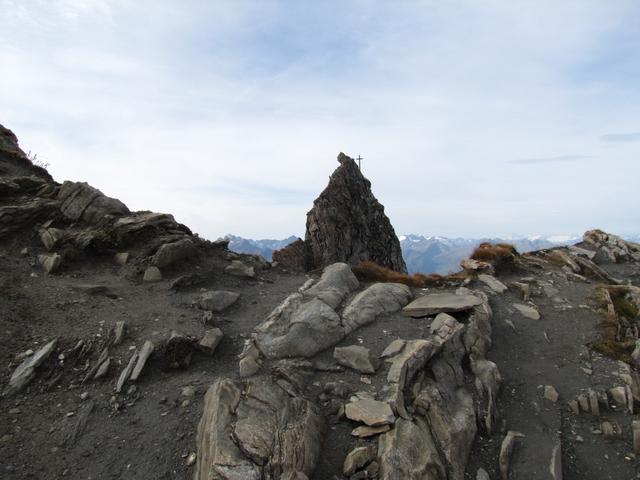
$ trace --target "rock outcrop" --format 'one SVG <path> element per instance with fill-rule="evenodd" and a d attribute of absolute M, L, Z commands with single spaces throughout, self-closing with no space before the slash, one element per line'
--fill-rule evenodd
<path fill-rule="evenodd" d="M 274 253 L 273 259 L 290 268 L 297 268 L 303 264 L 307 270 L 319 269 L 337 262 L 342 262 L 352 265 L 369 260 L 396 271 L 406 273 L 406 265 L 402 256 L 400 244 L 389 219 L 384 212 L 384 208 L 373 195 L 370 181 L 365 178 L 353 159 L 341 152 L 338 156 L 339 166 L 331 176 L 328 185 L 314 202 L 313 208 L 307 213 L 306 232 L 304 242 L 298 241 Z"/>

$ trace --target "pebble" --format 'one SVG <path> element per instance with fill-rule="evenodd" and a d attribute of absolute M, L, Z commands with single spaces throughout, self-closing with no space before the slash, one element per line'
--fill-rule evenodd
<path fill-rule="evenodd" d="M 89 397 L 89 393 L 87 392 L 82 392 L 84 393 L 80 394 L 80 398 L 81 400 L 85 400 Z"/>

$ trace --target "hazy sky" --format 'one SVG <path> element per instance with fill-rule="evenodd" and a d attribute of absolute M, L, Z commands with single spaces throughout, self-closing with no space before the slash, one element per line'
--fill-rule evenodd
<path fill-rule="evenodd" d="M 640 4 L 637 0 L 519 1 L 320 1 L 0 0 L 0 122 L 17 133 L 23 147 L 49 163 L 54 178 L 86 181 L 133 208 L 169 212 L 205 237 L 214 238 L 229 233 L 255 238 L 303 235 L 306 213 L 336 167 L 338 152 L 364 156 L 363 169 L 398 233 L 456 236 L 504 236 L 512 234 L 579 233 L 594 226 L 623 234 L 640 232 Z"/>

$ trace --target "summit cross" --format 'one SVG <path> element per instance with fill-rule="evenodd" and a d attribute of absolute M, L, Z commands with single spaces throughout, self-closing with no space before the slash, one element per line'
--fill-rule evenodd
<path fill-rule="evenodd" d="M 358 162 L 358 166 L 361 171 L 361 160 L 365 159 L 359 155 L 358 156 L 356 159 Z"/>

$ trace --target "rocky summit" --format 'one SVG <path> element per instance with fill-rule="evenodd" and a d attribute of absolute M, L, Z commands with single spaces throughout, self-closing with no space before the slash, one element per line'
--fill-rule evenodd
<path fill-rule="evenodd" d="M 315 233 L 304 240 L 317 249 L 319 269 L 303 274 L 294 267 L 306 245 L 300 239 L 289 253 L 271 263 L 258 256 L 229 252 L 227 240 L 204 240 L 166 213 L 136 212 L 92 186 L 79 182 L 57 182 L 24 155 L 11 131 L 0 129 L 0 364 L 0 477 L 4 479 L 97 478 L 228 480 L 349 480 L 582 479 L 614 480 L 638 478 L 640 470 L 640 246 L 599 230 L 587 231 L 579 245 L 521 253 L 502 245 L 486 244 L 457 274 L 436 278 L 401 275 L 404 265 L 394 243 L 381 240 L 394 232 L 355 163 L 346 156 L 309 216 Z M 363 278 L 351 264 L 367 258 L 397 269 L 392 278 Z M 342 228 L 353 217 L 348 235 Z"/>
<path fill-rule="evenodd" d="M 339 167 L 331 175 L 328 185 L 314 202 L 313 208 L 307 213 L 306 231 L 304 243 L 298 241 L 273 254 L 275 260 L 284 260 L 285 264 L 293 268 L 304 266 L 308 270 L 319 269 L 336 262 L 342 262 L 352 265 L 369 260 L 399 272 L 406 272 L 406 266 L 402 256 L 399 240 L 383 207 L 372 193 L 370 181 L 365 178 L 354 160 L 341 152 L 338 156 Z"/>

